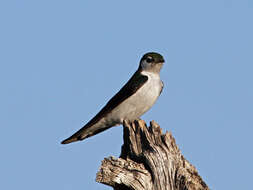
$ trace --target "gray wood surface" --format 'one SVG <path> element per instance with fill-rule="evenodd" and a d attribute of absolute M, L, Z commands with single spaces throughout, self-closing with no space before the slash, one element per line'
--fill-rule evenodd
<path fill-rule="evenodd" d="M 166 132 L 164 135 L 159 125 L 153 121 L 150 124 L 148 128 L 143 120 L 139 120 L 131 123 L 125 121 L 123 125 L 124 127 L 124 143 L 122 147 L 120 158 L 109 157 L 104 159 L 100 168 L 97 174 L 96 181 L 113 187 L 116 190 L 207 190 L 209 189 L 198 173 L 195 167 L 187 161 L 181 153 L 171 133 Z"/>

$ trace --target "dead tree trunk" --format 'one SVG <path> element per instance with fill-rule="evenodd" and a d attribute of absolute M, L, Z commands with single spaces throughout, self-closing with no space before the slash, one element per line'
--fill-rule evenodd
<path fill-rule="evenodd" d="M 124 142 L 121 153 L 120 158 L 117 159 L 112 157 L 103 159 L 100 170 L 97 174 L 96 181 L 113 187 L 116 190 L 208 190 L 208 187 L 198 174 L 197 169 L 184 158 L 176 144 L 174 139 L 171 134 L 167 132 L 163 135 L 161 129 L 158 124 L 153 121 L 150 124 L 148 128 L 143 120 L 139 120 L 132 123 L 124 122 Z"/>

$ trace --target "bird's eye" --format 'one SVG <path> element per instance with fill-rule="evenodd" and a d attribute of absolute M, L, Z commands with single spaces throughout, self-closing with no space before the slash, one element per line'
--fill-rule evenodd
<path fill-rule="evenodd" d="M 153 62 L 155 60 L 151 57 L 147 57 L 146 61 L 149 63 Z"/>

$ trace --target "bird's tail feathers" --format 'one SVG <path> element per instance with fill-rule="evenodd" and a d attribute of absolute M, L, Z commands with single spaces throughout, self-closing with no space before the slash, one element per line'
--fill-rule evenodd
<path fill-rule="evenodd" d="M 99 133 L 111 127 L 112 126 L 107 126 L 103 125 L 105 126 L 95 125 L 87 125 L 89 126 L 85 126 L 74 134 L 68 138 L 62 141 L 61 144 L 68 144 L 73 142 L 80 141 L 97 134 L 98 133 Z"/>
<path fill-rule="evenodd" d="M 73 142 L 80 141 L 86 138 L 87 138 L 84 134 L 80 135 L 82 134 L 75 133 L 75 134 L 68 138 L 62 141 L 61 144 L 68 144 Z"/>

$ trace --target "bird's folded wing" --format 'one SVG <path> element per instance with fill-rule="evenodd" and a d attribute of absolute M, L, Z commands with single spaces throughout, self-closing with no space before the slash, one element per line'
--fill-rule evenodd
<path fill-rule="evenodd" d="M 67 144 L 75 141 L 82 140 L 86 138 L 94 135 L 107 129 L 111 127 L 102 127 L 100 128 L 94 127 L 94 131 L 92 131 L 92 127 L 102 118 L 106 116 L 109 113 L 122 102 L 128 98 L 132 95 L 147 82 L 148 78 L 147 76 L 141 74 L 137 71 L 131 78 L 120 90 L 116 95 L 112 97 L 109 101 L 96 116 L 92 119 L 82 128 L 70 137 L 60 143 L 65 144 Z M 89 134 L 87 134 L 87 131 L 89 131 Z"/>

